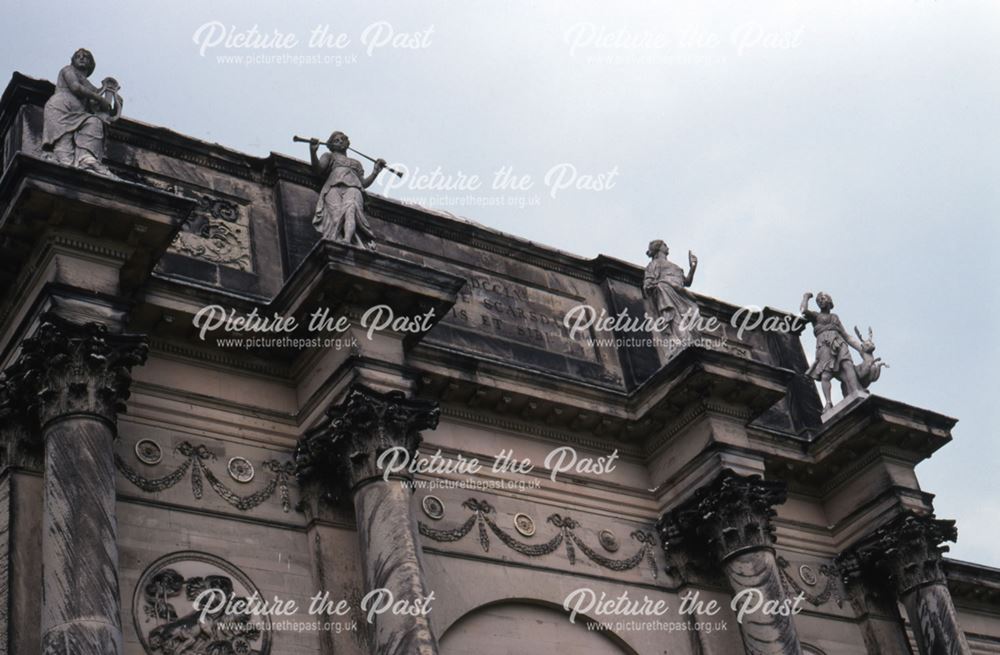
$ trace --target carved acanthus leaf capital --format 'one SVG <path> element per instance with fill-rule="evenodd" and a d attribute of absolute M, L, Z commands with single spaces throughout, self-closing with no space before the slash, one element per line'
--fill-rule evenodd
<path fill-rule="evenodd" d="M 932 515 L 922 515 L 907 513 L 878 529 L 855 546 L 846 557 L 841 558 L 845 561 L 857 561 L 861 571 L 870 572 L 880 577 L 882 582 L 888 582 L 899 596 L 920 586 L 946 582 L 942 566 L 942 555 L 949 550 L 943 543 L 957 540 L 957 531 L 954 521 L 937 519 Z"/>
<path fill-rule="evenodd" d="M 144 336 L 110 333 L 105 325 L 95 322 L 79 325 L 53 314 L 45 314 L 36 332 L 22 343 L 21 354 L 14 364 L 0 375 L 0 413 L 9 416 L 18 416 L 29 424 L 44 425 L 58 417 L 73 414 L 94 414 L 114 423 L 118 413 L 124 412 L 131 382 L 131 369 L 145 362 L 148 346 Z"/>
<path fill-rule="evenodd" d="M 421 442 L 420 430 L 437 428 L 440 411 L 436 403 L 409 399 L 400 391 L 381 393 L 356 383 L 350 389 L 345 399 L 327 412 L 327 420 L 322 426 L 305 435 L 298 444 L 295 458 L 302 481 L 319 480 L 327 492 L 339 497 L 365 480 L 382 476 L 383 472 L 378 465 L 378 458 L 389 449 L 402 448 L 412 459 Z"/>
<path fill-rule="evenodd" d="M 786 497 L 786 486 L 781 482 L 764 480 L 759 476 L 741 476 L 727 469 L 711 483 L 699 489 L 693 497 L 662 517 L 658 525 L 662 543 L 670 557 L 675 549 L 687 553 L 689 558 L 695 559 L 710 554 L 714 559 L 713 565 L 741 552 L 762 548 L 771 548 L 775 541 L 774 530 L 771 519 L 775 514 L 773 507 L 784 502 Z"/>

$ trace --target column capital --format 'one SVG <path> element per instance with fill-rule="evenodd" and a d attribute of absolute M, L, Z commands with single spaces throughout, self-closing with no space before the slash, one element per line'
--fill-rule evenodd
<path fill-rule="evenodd" d="M 391 448 L 404 448 L 412 459 L 421 442 L 420 430 L 436 428 L 440 412 L 436 402 L 408 399 L 401 390 L 382 393 L 360 384 L 355 384 L 350 387 L 344 400 L 328 410 L 324 423 L 301 438 L 297 446 L 296 457 L 300 478 L 319 480 L 326 492 L 335 497 L 343 496 L 365 481 L 383 475 L 376 464 L 380 455 Z"/>
<path fill-rule="evenodd" d="M 786 500 L 786 487 L 783 482 L 763 480 L 759 475 L 743 476 L 727 469 L 711 482 L 697 490 L 693 496 L 676 508 L 664 514 L 658 525 L 661 541 L 668 552 L 678 547 L 690 553 L 712 553 L 720 563 L 742 552 L 764 548 L 771 549 L 776 539 L 771 519 L 776 513 L 772 508 Z"/>
<path fill-rule="evenodd" d="M 900 597 L 918 587 L 930 584 L 947 582 L 941 565 L 943 553 L 949 550 L 943 543 L 957 540 L 957 531 L 954 521 L 937 519 L 933 514 L 922 515 L 911 513 L 905 513 L 866 537 L 840 559 L 846 564 L 857 561 L 854 571 L 861 569 L 881 574 L 883 583 L 888 581 Z"/>
<path fill-rule="evenodd" d="M 109 332 L 107 325 L 95 322 L 76 324 L 52 313 L 42 314 L 40 324 L 34 334 L 23 341 L 19 358 L 0 375 L 0 413 L 19 414 L 31 423 L 37 422 L 42 428 L 53 419 L 66 415 L 87 414 L 98 416 L 113 424 L 119 412 L 123 412 L 129 395 L 132 367 L 145 363 L 148 347 L 144 336 Z"/>

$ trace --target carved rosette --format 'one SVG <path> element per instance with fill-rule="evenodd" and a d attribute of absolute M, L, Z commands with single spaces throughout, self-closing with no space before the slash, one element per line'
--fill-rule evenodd
<path fill-rule="evenodd" d="M 381 393 L 359 384 L 352 386 L 343 402 L 328 411 L 326 423 L 302 438 L 297 445 L 296 462 L 300 477 L 304 481 L 319 481 L 334 497 L 340 497 L 367 480 L 383 476 L 378 464 L 378 457 L 390 448 L 403 447 L 413 457 L 421 442 L 420 430 L 436 428 L 440 412 L 435 402 L 408 400 L 402 392 Z"/>
<path fill-rule="evenodd" d="M 124 412 L 131 381 L 131 368 L 144 363 L 149 348 L 143 336 L 108 333 L 107 327 L 99 323 L 75 324 L 54 314 L 45 314 L 35 335 L 23 341 L 21 355 L 15 363 L 0 375 L 0 413 L 6 416 L 20 416 L 29 423 L 44 426 L 55 418 L 77 414 L 95 415 L 113 424 L 119 412 Z"/>

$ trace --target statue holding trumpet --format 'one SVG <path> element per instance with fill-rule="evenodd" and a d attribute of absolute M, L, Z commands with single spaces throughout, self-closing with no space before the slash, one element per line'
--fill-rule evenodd
<path fill-rule="evenodd" d="M 334 131 L 325 143 L 329 151 L 320 157 L 318 153 L 321 142 L 315 138 L 292 137 L 294 141 L 309 143 L 311 165 L 317 176 L 325 176 L 325 182 L 321 190 L 313 218 L 313 224 L 324 239 L 351 244 L 370 249 L 375 249 L 375 236 L 364 213 L 364 189 L 371 185 L 381 171 L 388 168 L 384 159 L 374 159 L 361 153 L 357 153 L 375 164 L 372 171 L 366 178 L 361 162 L 348 156 L 346 151 L 350 149 L 350 141 L 344 132 Z M 391 173 L 402 175 L 390 168 Z"/>

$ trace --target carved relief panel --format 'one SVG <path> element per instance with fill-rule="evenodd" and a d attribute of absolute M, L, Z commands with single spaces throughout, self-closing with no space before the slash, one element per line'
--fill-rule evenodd
<path fill-rule="evenodd" d="M 225 610 L 213 611 L 223 595 L 229 601 L 260 596 L 259 590 L 244 573 L 228 562 L 208 554 L 192 551 L 181 551 L 162 557 L 147 568 L 138 582 L 133 597 L 133 616 L 134 626 L 145 651 L 150 655 L 267 655 L 270 651 L 270 622 L 266 616 L 227 614 Z M 194 601 L 202 595 L 199 608 L 206 608 L 205 617 Z"/>

